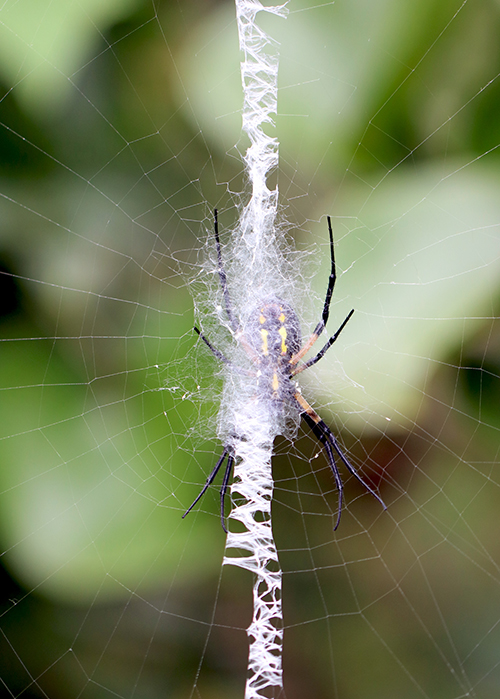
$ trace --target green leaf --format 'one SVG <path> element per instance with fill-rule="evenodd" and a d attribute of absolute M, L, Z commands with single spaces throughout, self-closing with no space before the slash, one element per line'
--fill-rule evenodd
<path fill-rule="evenodd" d="M 0 11 L 0 73 L 7 84 L 16 88 L 16 93 L 26 108 L 35 113 L 48 110 L 52 111 L 63 104 L 68 95 L 74 89 L 77 73 L 91 56 L 96 44 L 104 31 L 114 23 L 129 15 L 132 10 L 142 4 L 141 0 L 84 0 L 80 2 L 64 0 L 54 0 L 47 2 L 36 0 L 5 0 Z"/>

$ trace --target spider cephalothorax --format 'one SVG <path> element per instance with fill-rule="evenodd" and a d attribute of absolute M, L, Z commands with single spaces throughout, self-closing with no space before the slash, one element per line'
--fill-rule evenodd
<path fill-rule="evenodd" d="M 226 312 L 235 336 L 249 357 L 254 367 L 255 389 L 260 398 L 272 401 L 274 409 L 284 414 L 291 404 L 298 412 L 324 447 L 339 493 L 335 530 L 340 522 L 343 498 L 343 485 L 335 459 L 335 453 L 351 474 L 386 508 L 384 502 L 362 479 L 341 450 L 335 437 L 326 424 L 303 397 L 293 377 L 319 361 L 339 336 L 354 312 L 352 309 L 336 332 L 332 335 L 319 352 L 306 362 L 300 363 L 302 359 L 315 343 L 325 328 L 328 320 L 332 295 L 336 279 L 336 270 L 332 227 L 330 217 L 328 219 L 330 246 L 331 270 L 321 319 L 307 342 L 301 346 L 300 324 L 297 315 L 290 305 L 276 297 L 266 297 L 257 304 L 251 314 L 243 332 L 234 314 L 229 295 L 219 239 L 217 210 L 215 210 L 215 234 L 219 274 Z M 227 463 L 220 492 L 221 516 L 222 527 L 226 532 L 224 513 L 224 502 L 235 457 L 232 445 L 227 442 L 221 456 L 199 494 L 183 516 L 187 515 L 204 494 L 215 478 L 222 464 L 227 456 Z M 207 339 L 195 326 L 195 330 L 213 354 L 221 361 L 232 366 L 226 357 L 210 343 Z"/>

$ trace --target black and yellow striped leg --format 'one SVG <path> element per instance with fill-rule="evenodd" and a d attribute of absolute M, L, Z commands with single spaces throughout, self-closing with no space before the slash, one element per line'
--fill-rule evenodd
<path fill-rule="evenodd" d="M 331 270 L 321 319 L 310 337 L 300 350 L 294 354 L 290 361 L 291 366 L 297 365 L 299 361 L 303 358 L 316 342 L 326 326 L 329 316 L 331 300 L 336 281 L 336 267 L 334 249 L 333 233 L 330 216 L 327 216 L 328 224 L 330 244 Z M 353 308 L 340 327 L 315 357 L 291 372 L 292 376 L 301 372 L 318 361 L 335 341 L 354 312 Z"/>
<path fill-rule="evenodd" d="M 222 464 L 227 456 L 227 463 L 221 488 L 220 492 L 221 514 L 221 522 L 223 530 L 227 533 L 227 530 L 225 524 L 225 511 L 224 513 L 225 497 L 227 490 L 229 481 L 234 462 L 234 456 L 232 450 L 226 447 L 225 446 L 223 453 L 208 478 L 200 493 L 182 516 L 184 519 L 202 497 L 213 482 Z"/>
<path fill-rule="evenodd" d="M 336 463 L 331 445 L 324 431 L 321 427 L 321 422 L 317 423 L 307 413 L 303 413 L 302 416 L 311 429 L 313 433 L 324 446 L 329 464 L 334 476 L 338 492 L 338 506 L 336 524 L 335 522 L 334 531 L 339 527 L 343 501 L 343 485 Z"/>
<path fill-rule="evenodd" d="M 339 501 L 337 519 L 334 530 L 339 526 L 343 496 L 343 486 L 333 453 L 335 451 L 347 469 L 377 500 L 386 511 L 387 507 L 378 494 L 363 480 L 343 453 L 339 446 L 336 438 L 326 424 L 317 414 L 298 391 L 295 395 L 295 397 L 302 411 L 301 415 L 320 442 L 324 445 L 327 455 L 328 461 L 333 473 L 339 493 Z"/>
<path fill-rule="evenodd" d="M 319 352 L 313 357 L 306 362 L 300 365 L 295 369 L 291 373 L 291 377 L 303 371 L 316 363 L 323 357 L 326 352 L 333 344 L 337 339 L 340 334 L 354 313 L 354 309 L 352 309 L 336 332 L 327 342 Z"/>

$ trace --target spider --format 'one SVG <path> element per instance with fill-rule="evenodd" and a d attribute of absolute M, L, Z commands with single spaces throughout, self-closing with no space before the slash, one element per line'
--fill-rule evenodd
<path fill-rule="evenodd" d="M 226 273 L 223 265 L 218 226 L 218 211 L 214 210 L 214 230 L 218 262 L 218 272 L 223 295 L 225 310 L 234 334 L 259 369 L 259 385 L 263 384 L 269 398 L 277 403 L 289 400 L 295 403 L 300 415 L 324 448 L 338 491 L 338 506 L 334 532 L 340 523 L 343 500 L 343 484 L 335 457 L 335 453 L 350 473 L 387 509 L 385 504 L 375 491 L 362 479 L 340 448 L 337 440 L 327 425 L 303 397 L 293 377 L 317 363 L 337 339 L 354 313 L 353 308 L 340 326 L 316 355 L 304 362 L 300 361 L 314 345 L 325 328 L 329 317 L 331 300 L 336 280 L 336 270 L 331 219 L 327 216 L 330 244 L 331 269 L 321 318 L 307 342 L 301 346 L 300 323 L 295 311 L 285 302 L 275 297 L 264 298 L 256 308 L 255 317 L 249 322 L 250 332 L 244 335 L 236 319 L 229 296 Z M 199 494 L 184 514 L 183 518 L 192 510 L 213 482 L 226 458 L 227 462 L 220 491 L 220 511 L 222 528 L 227 533 L 225 522 L 225 498 L 235 459 L 234 451 L 231 445 L 226 444 L 220 457 Z M 195 325 L 194 330 L 217 359 L 230 365 L 229 361 L 222 352 L 215 348 Z"/>

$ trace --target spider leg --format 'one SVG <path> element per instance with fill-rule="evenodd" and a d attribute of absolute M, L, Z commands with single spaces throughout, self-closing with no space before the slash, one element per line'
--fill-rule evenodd
<path fill-rule="evenodd" d="M 225 472 L 220 492 L 221 518 L 221 524 L 224 531 L 227 535 L 227 529 L 225 525 L 225 498 L 232 469 L 235 460 L 232 452 L 228 451 L 228 458 Z"/>
<path fill-rule="evenodd" d="M 326 325 L 328 320 L 331 300 L 336 281 L 336 268 L 334 250 L 333 234 L 330 216 L 327 216 L 328 227 L 329 231 L 331 265 L 331 268 L 322 316 L 322 320 L 318 324 L 315 330 L 315 334 L 319 335 Z"/>
<path fill-rule="evenodd" d="M 328 215 L 327 219 L 329 232 L 330 248 L 331 268 L 324 305 L 321 319 L 309 339 L 304 345 L 290 360 L 290 365 L 295 365 L 309 350 L 317 340 L 319 336 L 323 331 L 327 323 L 329 316 L 331 300 L 336 281 L 336 269 L 333 234 L 331 222 L 331 219 Z"/>
<path fill-rule="evenodd" d="M 227 479 L 229 478 L 228 471 L 229 463 L 233 464 L 234 458 L 226 446 L 221 456 L 208 478 L 200 493 L 182 516 L 184 519 L 205 493 L 214 480 L 227 455 L 228 459 L 228 467 L 226 467 L 226 472 L 223 480 L 226 482 L 226 490 L 227 488 Z M 224 524 L 223 527 L 225 530 Z"/>
<path fill-rule="evenodd" d="M 195 331 L 204 342 L 217 359 L 221 361 L 226 364 L 230 364 L 229 360 L 225 356 L 225 355 L 213 346 L 210 342 L 201 332 L 195 325 L 194 327 Z"/>
<path fill-rule="evenodd" d="M 231 367 L 233 371 L 239 374 L 249 376 L 253 376 L 253 374 L 246 370 L 239 367 L 234 366 L 232 362 L 221 352 L 212 345 L 211 343 L 196 326 L 193 327 L 195 331 L 204 342 L 216 358 L 225 364 Z"/>
<path fill-rule="evenodd" d="M 323 423 L 326 429 L 330 434 L 329 436 L 334 448 L 346 467 L 349 471 L 377 500 L 382 506 L 384 510 L 387 510 L 387 506 L 378 494 L 364 481 L 345 456 L 340 449 L 338 442 L 327 426 Z"/>
<path fill-rule="evenodd" d="M 254 363 L 258 362 L 260 357 L 250 345 L 241 330 L 234 314 L 229 294 L 227 283 L 227 277 L 223 263 L 221 249 L 218 227 L 218 210 L 214 209 L 214 233 L 215 237 L 218 262 L 218 269 L 220 281 L 224 299 L 225 309 L 235 336 Z M 194 329 L 205 343 L 216 358 L 231 366 L 232 366 L 228 359 L 210 343 L 208 339 L 199 330 L 195 325 Z M 244 371 L 242 373 L 248 373 Z"/>
<path fill-rule="evenodd" d="M 338 527 L 340 523 L 341 513 L 343 501 L 343 484 L 336 463 L 332 449 L 330 444 L 323 432 L 311 417 L 307 413 L 303 413 L 302 416 L 320 442 L 324 445 L 328 461 L 334 476 L 338 492 L 338 505 L 336 522 L 333 530 L 335 531 Z"/>
<path fill-rule="evenodd" d="M 340 476 L 335 461 L 332 449 L 333 448 L 347 469 L 377 500 L 386 511 L 387 507 L 378 494 L 363 480 L 343 453 L 339 446 L 336 438 L 326 424 L 306 401 L 299 392 L 295 392 L 295 398 L 302 410 L 302 416 L 313 432 L 324 445 L 327 453 L 329 464 L 334 474 L 339 494 L 339 509 L 341 504 L 343 488 L 339 486 Z M 338 527 L 340 520 L 340 508 L 339 510 L 337 520 L 334 530 Z"/>
<path fill-rule="evenodd" d="M 221 286 L 223 294 L 226 313 L 228 317 L 234 332 L 238 332 L 239 327 L 234 315 L 227 285 L 227 278 L 223 263 L 218 228 L 218 210 L 214 209 L 214 232 L 215 236 L 218 262 L 218 269 Z"/>
<path fill-rule="evenodd" d="M 324 346 L 315 356 L 299 366 L 292 370 L 290 376 L 293 376 L 303 371 L 318 362 L 337 339 L 340 334 L 354 313 L 354 309 L 352 309 L 336 332 L 328 341 Z M 292 359 L 289 363 L 292 364 Z M 294 359 L 295 357 L 291 358 Z"/>

